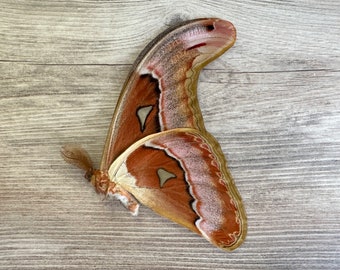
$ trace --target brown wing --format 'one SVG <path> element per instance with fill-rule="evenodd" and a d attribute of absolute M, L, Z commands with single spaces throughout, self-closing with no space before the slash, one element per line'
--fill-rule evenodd
<path fill-rule="evenodd" d="M 138 58 L 123 88 L 113 116 L 105 146 L 100 170 L 107 170 L 114 160 L 129 146 L 143 137 L 157 132 L 180 127 L 188 127 L 198 129 L 205 133 L 203 121 L 196 94 L 196 89 L 199 72 L 202 67 L 220 55 L 234 44 L 236 37 L 236 30 L 230 22 L 217 19 L 201 19 L 187 22 L 181 25 L 169 30 L 162 34 L 149 44 Z"/>
<path fill-rule="evenodd" d="M 232 179 L 227 171 L 225 159 L 218 143 L 209 135 L 204 135 L 197 130 L 185 128 L 179 128 L 150 135 L 142 139 L 127 149 L 111 166 L 109 172 L 110 180 L 130 193 L 140 202 L 160 214 L 204 236 L 209 241 L 220 248 L 231 250 L 237 247 L 243 242 L 246 232 L 246 217 L 240 196 Z"/>

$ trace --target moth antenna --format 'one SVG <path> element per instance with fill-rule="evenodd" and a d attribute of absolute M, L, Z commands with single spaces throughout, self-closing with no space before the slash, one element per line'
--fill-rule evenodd
<path fill-rule="evenodd" d="M 79 145 L 75 144 L 66 144 L 68 145 L 64 145 L 61 149 L 61 155 L 66 162 L 71 164 L 85 171 L 85 178 L 89 180 L 90 180 L 94 172 L 93 163 L 87 151 Z"/>

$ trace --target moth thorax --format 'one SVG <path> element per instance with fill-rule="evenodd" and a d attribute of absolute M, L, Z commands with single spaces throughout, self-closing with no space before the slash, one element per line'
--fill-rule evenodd
<path fill-rule="evenodd" d="M 94 187 L 98 194 L 99 193 L 106 195 L 110 184 L 108 173 L 100 170 L 94 170 L 91 177 L 90 181 Z"/>

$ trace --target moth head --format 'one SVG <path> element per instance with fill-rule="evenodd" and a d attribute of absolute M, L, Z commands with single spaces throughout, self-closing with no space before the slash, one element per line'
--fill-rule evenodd
<path fill-rule="evenodd" d="M 94 170 L 92 161 L 87 151 L 80 146 L 81 145 L 73 144 L 66 144 L 68 145 L 64 145 L 61 149 L 61 155 L 66 162 L 71 164 L 85 171 L 85 175 L 84 176 L 87 180 L 91 181 L 93 175 L 95 170 Z"/>
<path fill-rule="evenodd" d="M 109 186 L 109 178 L 108 174 L 100 170 L 94 169 L 92 161 L 87 151 L 79 145 L 75 144 L 67 144 L 61 148 L 61 154 L 64 160 L 69 163 L 85 171 L 85 175 L 84 176 L 87 180 L 91 182 L 95 189 L 99 193 L 106 194 L 108 190 Z"/>

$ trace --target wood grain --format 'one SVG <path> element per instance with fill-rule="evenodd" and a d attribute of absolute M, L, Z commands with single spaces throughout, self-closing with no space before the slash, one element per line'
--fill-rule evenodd
<path fill-rule="evenodd" d="M 334 0 L 318 1 L 190 1 L 16 1 L 2 0 L 0 6 L 0 269 L 338 269 L 340 265 L 340 92 L 339 2 Z M 67 142 L 80 142 L 91 154 L 94 161 L 98 164 L 109 124 L 121 87 L 136 56 L 151 39 L 177 20 L 212 16 L 233 21 L 238 31 L 238 40 L 232 49 L 207 67 L 200 76 L 199 98 L 207 129 L 215 135 L 221 144 L 245 205 L 249 221 L 248 235 L 245 244 L 230 254 L 221 251 L 187 230 L 160 217 L 143 206 L 138 217 L 132 217 L 118 202 L 101 199 L 83 179 L 80 171 L 64 163 L 59 154 L 60 146 Z"/>

